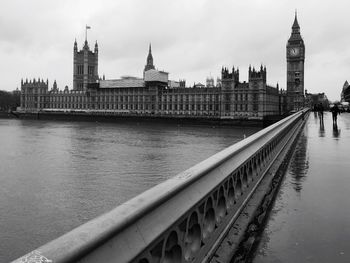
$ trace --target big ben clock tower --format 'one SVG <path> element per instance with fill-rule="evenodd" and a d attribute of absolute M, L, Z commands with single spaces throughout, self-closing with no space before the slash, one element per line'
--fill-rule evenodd
<path fill-rule="evenodd" d="M 287 43 L 286 49 L 287 65 L 287 93 L 288 111 L 297 110 L 304 106 L 304 68 L 305 52 L 305 48 L 303 40 L 300 34 L 300 29 L 297 18 L 296 12 L 294 22 L 292 26 L 292 32 L 290 37 Z"/>

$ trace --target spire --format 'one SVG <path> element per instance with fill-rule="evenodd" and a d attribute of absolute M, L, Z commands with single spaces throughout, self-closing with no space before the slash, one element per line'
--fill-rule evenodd
<path fill-rule="evenodd" d="M 75 37 L 74 47 L 74 51 L 77 51 L 77 42 Z"/>
<path fill-rule="evenodd" d="M 53 87 L 52 89 L 55 90 L 57 90 L 57 84 L 56 80 L 54 80 Z"/>
<path fill-rule="evenodd" d="M 144 69 L 144 72 L 151 69 L 155 69 L 154 65 L 153 64 L 153 59 L 151 47 L 151 42 L 149 45 L 149 51 L 146 62 L 146 65 Z"/>
<path fill-rule="evenodd" d="M 149 51 L 147 59 L 147 65 L 153 65 L 153 59 L 151 47 L 151 42 L 149 45 Z"/>
<path fill-rule="evenodd" d="M 98 51 L 98 44 L 96 39 L 96 41 L 94 51 L 96 54 Z"/>
<path fill-rule="evenodd" d="M 288 41 L 288 43 L 292 43 L 293 42 L 294 44 L 303 43 L 303 41 L 300 32 L 300 28 L 297 17 L 297 12 L 295 9 L 295 15 L 294 22 L 293 22 L 291 35 Z"/>
<path fill-rule="evenodd" d="M 300 33 L 300 28 L 297 18 L 297 11 L 295 11 L 295 17 L 292 27 L 292 33 Z"/>
<path fill-rule="evenodd" d="M 89 41 L 85 40 L 83 48 L 84 50 L 86 50 L 84 49 L 89 50 L 89 47 L 88 42 Z"/>
<path fill-rule="evenodd" d="M 298 25 L 297 14 L 297 10 L 295 10 L 295 17 L 294 22 L 292 27 L 293 29 L 296 28 L 300 28 L 299 23 Z"/>

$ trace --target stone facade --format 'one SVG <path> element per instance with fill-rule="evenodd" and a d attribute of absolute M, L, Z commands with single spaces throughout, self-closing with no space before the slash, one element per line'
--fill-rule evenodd
<path fill-rule="evenodd" d="M 22 101 L 22 109 L 26 111 L 85 111 L 103 114 L 160 115 L 179 117 L 183 116 L 200 117 L 214 117 L 238 119 L 261 119 L 265 116 L 281 114 L 281 99 L 283 95 L 279 89 L 266 85 L 266 68 L 262 68 L 258 71 L 250 68 L 249 73 L 249 82 L 239 82 L 239 71 L 234 69 L 230 72 L 227 68 L 222 68 L 222 84 L 215 86 L 201 86 L 185 87 L 184 80 L 175 87 L 170 87 L 167 73 L 155 70 L 146 70 L 144 79 L 131 77 L 114 80 L 101 80 L 97 83 L 89 83 L 86 90 L 69 90 L 67 86 L 63 91 L 57 89 L 56 81 L 49 92 L 47 82 L 36 88 L 37 83 L 33 81 L 23 83 L 22 88 Z"/>
<path fill-rule="evenodd" d="M 74 45 L 74 60 L 73 89 L 69 90 L 67 85 L 64 90 L 59 90 L 55 81 L 50 91 L 48 81 L 26 81 L 21 83 L 21 110 L 35 112 L 41 111 L 54 112 L 85 112 L 93 114 L 154 115 L 176 117 L 206 117 L 236 119 L 262 119 L 266 116 L 283 114 L 285 109 L 284 105 L 286 94 L 277 87 L 272 87 L 266 84 L 267 72 L 266 67 L 261 66 L 259 70 L 249 67 L 249 81 L 239 82 L 239 69 L 232 68 L 232 72 L 226 68 L 222 68 L 220 78 L 214 86 L 214 78 L 208 78 L 205 85 L 199 83 L 187 88 L 184 80 L 176 81 L 169 80 L 167 72 L 156 70 L 153 64 L 153 58 L 150 44 L 145 67 L 143 73 L 143 78 L 129 77 L 124 77 L 120 79 L 98 79 L 98 48 L 96 43 L 94 53 L 90 51 L 86 40 L 83 50 L 78 52 L 76 41 Z"/>
<path fill-rule="evenodd" d="M 95 45 L 94 52 L 90 51 L 90 49 L 87 40 L 85 40 L 84 45 L 82 50 L 78 51 L 77 42 L 74 42 L 73 61 L 73 90 L 86 91 L 88 83 L 95 83 L 98 79 L 98 45 L 96 41 Z"/>
<path fill-rule="evenodd" d="M 342 94 L 342 102 L 349 102 L 350 104 L 350 87 L 348 83 L 347 84 L 347 80 L 343 87 Z"/>
<path fill-rule="evenodd" d="M 297 20 L 297 16 L 295 13 L 295 19 L 292 28 L 292 32 L 287 44 L 286 48 L 287 66 L 287 87 L 288 107 L 289 112 L 293 110 L 295 111 L 300 109 L 304 107 L 304 72 L 305 50 L 305 46 L 302 38 L 300 34 L 300 27 Z"/>
<path fill-rule="evenodd" d="M 43 80 L 37 79 L 29 80 L 29 82 L 28 79 L 25 81 L 21 80 L 21 109 L 24 109 L 30 111 L 37 111 L 48 107 L 47 102 L 48 80 L 46 82 Z"/>
<path fill-rule="evenodd" d="M 350 101 L 349 93 L 348 95 L 348 97 L 346 101 L 345 96 L 345 91 L 349 88 L 349 84 L 347 80 L 346 80 L 344 84 L 343 85 L 343 86 L 341 94 L 341 100 L 339 101 L 343 102 L 347 101 L 348 102 Z M 348 94 L 349 92 L 349 91 L 347 92 Z"/>

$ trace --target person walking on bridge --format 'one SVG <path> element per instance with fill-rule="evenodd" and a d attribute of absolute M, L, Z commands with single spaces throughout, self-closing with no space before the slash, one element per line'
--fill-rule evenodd
<path fill-rule="evenodd" d="M 323 122 L 323 113 L 324 109 L 322 103 L 319 103 L 317 107 L 318 112 L 319 116 L 321 122 Z"/>
<path fill-rule="evenodd" d="M 337 105 L 338 104 L 334 104 L 334 105 L 331 109 L 333 121 L 333 125 L 337 125 L 337 117 L 338 113 L 340 116 L 340 110 Z"/>

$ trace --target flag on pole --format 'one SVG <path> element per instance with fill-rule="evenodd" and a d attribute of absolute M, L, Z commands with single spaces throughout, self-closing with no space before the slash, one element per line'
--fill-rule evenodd
<path fill-rule="evenodd" d="M 91 27 L 87 25 L 86 24 L 85 37 L 85 41 L 87 41 L 87 30 L 90 29 L 91 29 Z"/>

